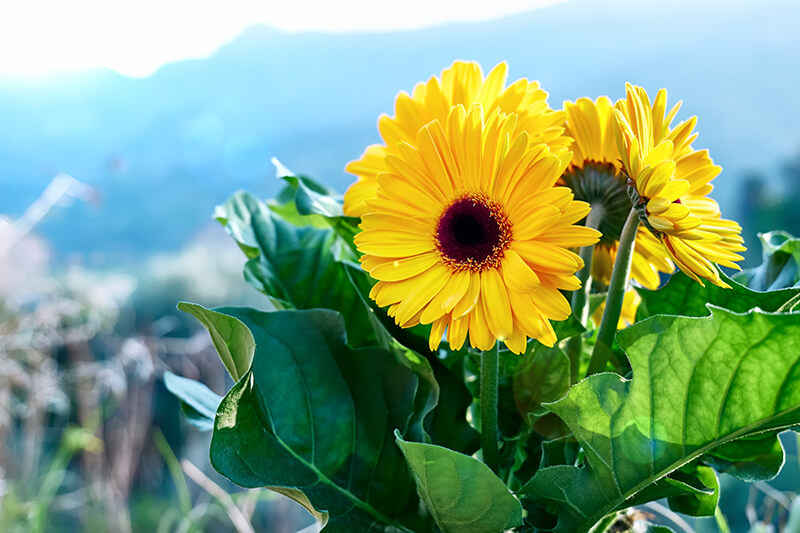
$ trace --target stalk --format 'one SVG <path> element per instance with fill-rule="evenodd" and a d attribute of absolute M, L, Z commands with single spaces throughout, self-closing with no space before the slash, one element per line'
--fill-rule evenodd
<path fill-rule="evenodd" d="M 585 327 L 589 317 L 589 297 L 592 282 L 591 270 L 594 245 L 581 247 L 579 254 L 584 263 L 584 267 L 577 273 L 577 277 L 581 283 L 581 288 L 573 292 L 571 302 L 572 313 L 579 321 Z M 583 339 L 582 335 L 576 335 L 569 340 L 566 347 L 571 365 L 571 379 L 573 383 L 577 381 L 582 350 Z M 598 229 L 605 211 L 601 205 L 593 205 L 585 223 L 586 227 Z"/>
<path fill-rule="evenodd" d="M 497 473 L 499 464 L 498 439 L 498 385 L 499 363 L 499 342 L 492 349 L 482 352 L 481 359 L 480 398 L 481 420 L 481 444 L 483 461 L 493 472 Z"/>
<path fill-rule="evenodd" d="M 604 310 L 596 341 L 587 372 L 587 376 L 603 371 L 608 360 L 622 307 L 625 292 L 631 269 L 632 255 L 635 238 L 639 224 L 639 217 L 635 209 L 631 209 L 622 231 L 615 261 L 613 268 Z"/>

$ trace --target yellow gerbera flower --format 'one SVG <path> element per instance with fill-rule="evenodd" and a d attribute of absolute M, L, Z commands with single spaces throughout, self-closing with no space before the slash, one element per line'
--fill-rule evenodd
<path fill-rule="evenodd" d="M 575 140 L 570 147 L 573 153 L 571 164 L 561 179 L 561 183 L 571 188 L 575 194 L 576 199 L 589 202 L 600 217 L 599 229 L 603 235 L 594 250 L 592 264 L 592 278 L 608 286 L 620 235 L 631 206 L 627 191 L 626 179 L 621 172 L 620 154 L 615 141 L 615 131 L 618 127 L 614 117 L 613 105 L 607 97 L 601 97 L 594 101 L 584 97 L 574 102 L 567 101 L 563 104 L 566 115 L 566 135 Z M 634 247 L 632 263 L 632 278 L 645 287 L 656 290 L 660 281 L 659 272 L 673 273 L 674 268 L 665 249 L 654 236 L 640 227 Z"/>
<path fill-rule="evenodd" d="M 732 268 L 741 269 L 734 261 L 742 261 L 742 257 L 735 252 L 745 251 L 739 223 L 721 218 L 718 204 L 706 196 L 712 189 L 710 182 L 722 169 L 714 165 L 706 150 L 695 150 L 691 145 L 697 135 L 693 131 L 697 117 L 693 117 L 672 128 L 671 123 L 680 106 L 680 102 L 666 113 L 666 89 L 659 91 L 652 105 L 644 89 L 626 83 L 626 99 L 616 103 L 615 116 L 619 125 L 617 139 L 624 167 L 635 188 L 634 198 L 643 223 L 662 242 L 673 261 L 688 275 L 702 284 L 702 277 L 721 287 L 729 287 L 721 278 L 712 261 Z"/>
<path fill-rule="evenodd" d="M 545 144 L 536 144 L 525 130 L 513 137 L 521 117 L 495 110 L 487 117 L 478 103 L 466 111 L 463 105 L 453 107 L 444 120 L 434 120 L 420 129 L 413 143 L 400 142 L 396 154 L 386 155 L 386 171 L 378 175 L 376 197 L 368 201 L 355 242 L 362 254 L 362 265 L 377 281 L 369 295 L 381 306 L 389 306 L 388 312 L 402 328 L 431 323 L 430 347 L 435 350 L 445 333 L 452 349 L 460 349 L 468 333 L 472 347 L 487 351 L 500 339 L 515 353 L 523 353 L 529 336 L 551 346 L 557 340 L 549 320 L 565 320 L 571 313 L 570 305 L 558 289 L 575 290 L 580 286 L 574 274 L 583 266 L 580 257 L 567 249 L 595 243 L 600 232 L 574 224 L 586 216 L 590 205 L 574 200 L 569 188 L 553 187 L 572 156 L 566 151 L 555 153 Z"/>
<path fill-rule="evenodd" d="M 441 79 L 434 76 L 425 83 L 417 84 L 411 96 L 402 91 L 396 98 L 394 118 L 383 114 L 377 123 L 384 145 L 370 145 L 359 160 L 348 163 L 346 170 L 360 178 L 345 193 L 344 213 L 349 216 L 360 217 L 366 212 L 367 201 L 376 196 L 378 174 L 388 170 L 384 160 L 388 154 L 401 158 L 398 146 L 401 142 L 413 144 L 420 128 L 433 120 L 446 121 L 451 107 L 460 104 L 469 110 L 473 104 L 480 104 L 485 118 L 496 109 L 506 113 L 514 113 L 518 116 L 515 134 L 526 131 L 532 144 L 545 143 L 553 150 L 565 147 L 570 141 L 563 136 L 563 112 L 551 110 L 547 103 L 547 93 L 539 87 L 538 82 L 521 79 L 506 88 L 507 64 L 503 62 L 494 67 L 485 79 L 478 63 L 457 61 L 441 72 Z"/>

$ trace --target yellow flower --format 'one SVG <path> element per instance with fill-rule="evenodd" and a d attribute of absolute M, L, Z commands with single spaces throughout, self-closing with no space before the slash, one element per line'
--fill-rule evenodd
<path fill-rule="evenodd" d="M 623 304 L 617 326 L 617 329 L 622 329 L 631 325 L 636 321 L 636 314 L 642 298 L 634 288 L 629 288 L 625 293 L 623 299 Z M 600 325 L 605 306 L 604 300 L 596 309 L 592 315 L 592 320 L 596 327 Z"/>
<path fill-rule="evenodd" d="M 507 64 L 501 63 L 494 67 L 485 79 L 478 63 L 457 61 L 441 72 L 441 79 L 434 76 L 425 83 L 418 83 L 410 96 L 403 91 L 396 96 L 394 117 L 383 114 L 378 121 L 378 129 L 385 144 L 369 146 L 359 160 L 348 163 L 346 170 L 360 178 L 345 193 L 344 213 L 349 216 L 360 217 L 366 212 L 367 201 L 377 195 L 377 175 L 388 170 L 384 161 L 388 153 L 399 158 L 399 142 L 414 144 L 419 129 L 433 120 L 444 123 L 452 106 L 460 104 L 469 110 L 473 104 L 480 104 L 485 118 L 496 109 L 506 113 L 515 113 L 517 117 L 516 133 L 527 131 L 531 144 L 546 143 L 553 150 L 565 147 L 570 140 L 563 136 L 563 112 L 551 110 L 547 103 L 547 93 L 539 87 L 538 82 L 521 79 L 506 88 Z"/>
<path fill-rule="evenodd" d="M 594 101 L 584 97 L 574 102 L 564 102 L 566 117 L 566 134 L 575 140 L 570 147 L 573 153 L 572 161 L 560 182 L 572 189 L 577 199 L 590 203 L 600 220 L 599 229 L 603 235 L 593 251 L 592 278 L 608 286 L 621 232 L 631 208 L 626 181 L 621 171 L 620 154 L 615 141 L 615 131 L 618 127 L 614 118 L 613 105 L 607 97 L 601 97 Z M 665 249 L 652 234 L 639 228 L 636 239 L 632 262 L 632 278 L 645 287 L 656 290 L 660 282 L 659 272 L 673 273 L 675 269 Z"/>
<path fill-rule="evenodd" d="M 355 242 L 362 254 L 362 265 L 377 281 L 369 295 L 403 327 L 432 323 L 429 346 L 435 350 L 445 333 L 452 349 L 460 349 L 468 333 L 472 347 L 487 351 L 500 339 L 515 353 L 523 353 L 529 336 L 551 346 L 557 340 L 549 320 L 565 320 L 571 313 L 570 305 L 558 289 L 575 290 L 580 286 L 574 274 L 583 266 L 580 257 L 567 248 L 593 244 L 600 237 L 597 231 L 573 224 L 586 216 L 590 205 L 574 200 L 569 188 L 553 187 L 569 161 L 570 152 L 554 152 L 545 144 L 537 144 L 525 130 L 518 132 L 519 116 L 494 110 L 488 117 L 477 103 L 467 111 L 461 104 L 452 108 L 444 120 L 434 120 L 420 129 L 413 143 L 399 143 L 396 153 L 385 156 L 386 171 L 378 175 L 376 197 L 368 201 Z"/>
<path fill-rule="evenodd" d="M 691 145 L 697 135 L 693 131 L 697 117 L 691 118 L 671 128 L 671 123 L 680 106 L 680 102 L 666 113 L 666 90 L 659 91 L 652 106 L 644 89 L 626 83 L 626 99 L 616 103 L 615 116 L 619 125 L 617 139 L 624 167 L 636 190 L 635 201 L 643 223 L 663 244 L 672 259 L 684 273 L 702 284 L 702 277 L 721 287 L 730 287 L 719 277 L 719 272 L 712 262 L 740 270 L 735 261 L 742 261 L 742 257 L 735 252 L 745 251 L 740 227 L 736 222 L 722 219 L 718 204 L 706 196 L 713 190 L 710 182 L 722 169 L 713 164 L 706 150 L 695 150 Z"/>

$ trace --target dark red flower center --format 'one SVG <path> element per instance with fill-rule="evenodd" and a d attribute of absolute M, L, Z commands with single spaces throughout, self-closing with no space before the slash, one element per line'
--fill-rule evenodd
<path fill-rule="evenodd" d="M 503 252 L 507 249 L 511 239 L 510 225 L 500 206 L 492 202 L 482 195 L 469 194 L 456 199 L 447 207 L 439 219 L 436 234 L 437 247 L 444 261 L 455 270 L 467 269 L 477 271 L 498 267 L 503 256 Z"/>

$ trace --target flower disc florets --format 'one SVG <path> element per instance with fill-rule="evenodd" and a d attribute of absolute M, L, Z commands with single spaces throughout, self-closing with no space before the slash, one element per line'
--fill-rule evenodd
<path fill-rule="evenodd" d="M 435 235 L 436 245 L 444 263 L 455 271 L 468 270 L 474 272 L 480 272 L 490 268 L 498 268 L 512 239 L 511 225 L 501 206 L 490 200 L 483 193 L 470 193 L 455 199 L 444 211 L 438 221 Z"/>

